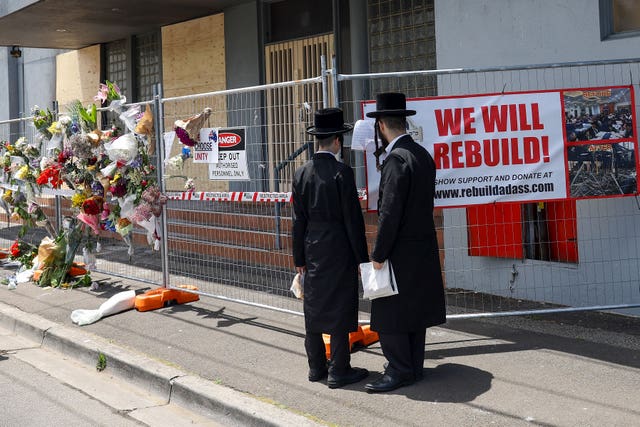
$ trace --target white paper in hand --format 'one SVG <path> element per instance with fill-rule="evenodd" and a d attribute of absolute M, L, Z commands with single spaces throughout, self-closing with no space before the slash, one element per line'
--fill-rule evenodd
<path fill-rule="evenodd" d="M 391 263 L 387 260 L 383 263 L 383 267 L 379 270 L 374 269 L 371 262 L 360 264 L 360 270 L 364 293 L 363 297 L 372 300 L 378 298 L 394 295 L 398 294 L 397 286 Z"/>
<path fill-rule="evenodd" d="M 351 144 L 351 149 L 354 150 L 365 151 L 369 145 L 375 144 L 374 140 L 375 136 L 375 130 L 374 125 L 375 121 L 371 119 L 367 119 L 365 120 L 358 120 L 354 125 Z"/>
<path fill-rule="evenodd" d="M 291 285 L 290 290 L 294 293 L 295 297 L 299 299 L 303 299 L 304 295 L 304 276 L 299 273 L 297 273 L 294 278 Z"/>

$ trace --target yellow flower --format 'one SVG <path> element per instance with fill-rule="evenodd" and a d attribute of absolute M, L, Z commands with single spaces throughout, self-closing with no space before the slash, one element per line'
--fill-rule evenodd
<path fill-rule="evenodd" d="M 72 197 L 71 202 L 72 200 L 72 207 L 81 207 L 84 201 L 86 200 L 87 196 L 83 193 L 75 193 Z"/>
<path fill-rule="evenodd" d="M 30 175 L 29 166 L 27 165 L 23 165 L 16 173 L 15 177 L 16 179 L 23 180 L 27 179 Z"/>
<path fill-rule="evenodd" d="M 11 220 L 14 221 L 19 221 L 21 219 L 20 215 L 16 212 L 12 212 L 11 216 Z"/>
<path fill-rule="evenodd" d="M 11 204 L 13 203 L 12 190 L 5 190 L 4 194 L 2 196 L 2 200 L 6 202 L 7 203 Z"/>
<path fill-rule="evenodd" d="M 57 121 L 56 121 L 51 124 L 51 126 L 47 129 L 51 134 L 55 134 L 54 135 L 61 132 L 62 130 L 62 128 L 59 122 Z"/>

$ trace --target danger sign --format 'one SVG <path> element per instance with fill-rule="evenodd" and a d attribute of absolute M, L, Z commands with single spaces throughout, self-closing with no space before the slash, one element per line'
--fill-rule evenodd
<path fill-rule="evenodd" d="M 230 129 L 219 129 L 217 137 L 217 149 L 218 147 L 217 163 L 209 163 L 209 180 L 223 180 L 227 181 L 246 180 L 250 179 L 248 167 L 245 138 L 245 128 L 234 128 Z"/>

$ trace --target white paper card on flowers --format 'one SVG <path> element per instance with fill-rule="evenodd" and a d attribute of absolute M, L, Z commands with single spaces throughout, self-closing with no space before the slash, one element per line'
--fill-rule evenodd
<path fill-rule="evenodd" d="M 378 298 L 390 296 L 398 294 L 398 290 L 393 269 L 390 262 L 386 259 L 381 269 L 377 270 L 373 268 L 373 264 L 370 262 L 360 264 L 360 269 L 363 288 L 363 298 L 367 298 L 371 300 Z"/>
<path fill-rule="evenodd" d="M 173 143 L 176 138 L 176 132 L 174 131 L 168 131 L 163 134 L 163 136 L 165 147 L 165 158 L 168 158 L 169 154 L 171 151 Z"/>

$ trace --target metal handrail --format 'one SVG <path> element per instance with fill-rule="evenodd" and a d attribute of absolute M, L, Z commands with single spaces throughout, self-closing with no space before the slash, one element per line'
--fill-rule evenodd
<path fill-rule="evenodd" d="M 303 153 L 308 150 L 311 155 L 313 154 L 313 141 L 305 143 L 291 154 L 284 160 L 274 167 L 273 174 L 274 172 L 274 188 L 276 192 L 279 192 L 280 176 L 280 171 L 288 164 L 293 161 Z M 281 248 L 281 202 L 276 202 L 275 207 L 275 246 L 279 251 Z"/>

